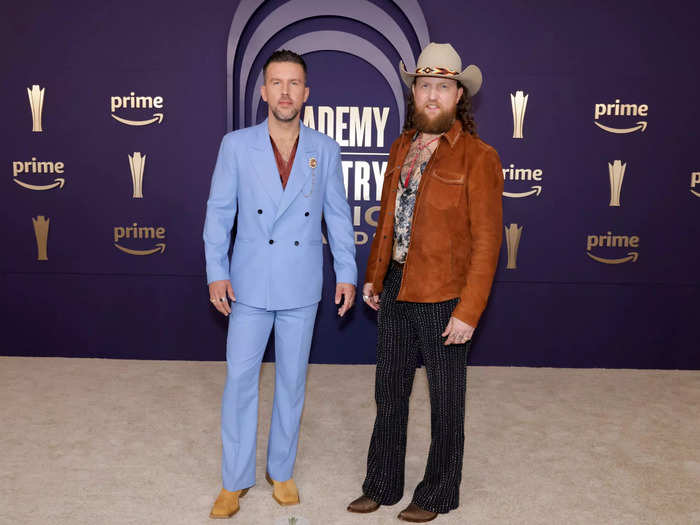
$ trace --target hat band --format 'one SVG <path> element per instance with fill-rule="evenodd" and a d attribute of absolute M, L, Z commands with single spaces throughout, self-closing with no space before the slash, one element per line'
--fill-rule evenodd
<path fill-rule="evenodd" d="M 434 75 L 457 76 L 460 72 L 443 67 L 437 67 L 433 68 L 428 66 L 429 67 L 417 68 L 415 75 L 427 75 L 425 74 Z"/>

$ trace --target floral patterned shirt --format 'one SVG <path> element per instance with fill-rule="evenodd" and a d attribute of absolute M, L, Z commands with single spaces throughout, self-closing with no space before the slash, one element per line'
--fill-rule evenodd
<path fill-rule="evenodd" d="M 401 170 L 397 192 L 394 220 L 394 239 L 392 259 L 402 264 L 406 262 L 410 242 L 413 213 L 416 201 L 417 191 L 424 171 L 432 154 L 432 150 L 417 139 L 419 134 L 417 132 L 412 139 L 412 143 Z M 410 180 L 406 186 L 406 177 Z"/>

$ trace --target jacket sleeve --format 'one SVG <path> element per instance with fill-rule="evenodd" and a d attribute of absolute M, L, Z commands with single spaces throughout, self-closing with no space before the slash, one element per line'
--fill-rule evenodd
<path fill-rule="evenodd" d="M 222 280 L 230 279 L 228 254 L 230 243 L 231 232 L 237 209 L 238 174 L 234 166 L 230 142 L 232 137 L 228 134 L 222 140 L 212 178 L 209 198 L 207 202 L 206 215 L 203 235 L 205 250 L 207 283 Z"/>
<path fill-rule="evenodd" d="M 498 261 L 502 239 L 503 226 L 502 221 L 502 207 L 503 177 L 499 156 L 494 149 L 488 148 L 479 156 L 468 177 L 468 199 L 471 240 L 471 257 L 465 285 L 461 290 L 459 302 L 452 315 L 475 328 L 487 303 Z"/>
<path fill-rule="evenodd" d="M 373 283 L 375 293 L 379 294 L 382 291 L 386 265 L 379 264 L 380 248 L 383 242 L 386 242 L 379 233 L 383 231 L 384 225 L 387 219 L 387 205 L 389 198 L 394 196 L 392 185 L 386 182 L 391 178 L 390 174 L 396 162 L 397 140 L 392 144 L 385 174 L 381 198 L 379 216 L 375 235 L 371 245 L 365 276 L 365 283 Z M 388 241 L 393 242 L 393 238 Z"/>
<path fill-rule="evenodd" d="M 329 245 L 333 256 L 333 261 L 336 278 L 336 283 L 347 283 L 356 285 L 357 279 L 357 269 L 355 257 L 354 233 L 349 206 L 346 197 L 341 166 L 340 147 L 334 142 L 329 167 L 328 179 L 324 197 L 323 214 L 327 229 Z"/>

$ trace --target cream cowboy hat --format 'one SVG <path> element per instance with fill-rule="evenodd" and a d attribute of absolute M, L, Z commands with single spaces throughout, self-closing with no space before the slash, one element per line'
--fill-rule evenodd
<path fill-rule="evenodd" d="M 425 76 L 455 79 L 467 89 L 470 96 L 476 95 L 481 86 L 483 78 L 480 69 L 474 65 L 469 65 L 463 72 L 461 58 L 450 44 L 429 43 L 423 50 L 419 56 L 415 73 L 409 73 L 405 68 L 403 61 L 399 62 L 399 68 L 402 79 L 409 88 L 412 86 L 414 78 L 418 76 Z"/>

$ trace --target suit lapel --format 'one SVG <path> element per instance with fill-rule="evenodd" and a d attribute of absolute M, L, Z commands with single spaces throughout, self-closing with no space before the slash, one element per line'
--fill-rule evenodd
<path fill-rule="evenodd" d="M 300 129 L 299 140 L 291 172 L 286 186 L 282 194 L 275 220 L 277 220 L 286 210 L 306 185 L 308 179 L 312 176 L 312 172 L 320 168 L 311 168 L 309 164 L 313 157 L 318 162 L 317 154 L 308 129 L 304 125 L 300 123 Z M 318 183 L 317 179 L 309 191 L 317 191 Z M 319 174 L 315 172 L 315 177 L 318 178 Z"/>
<path fill-rule="evenodd" d="M 254 142 L 250 150 L 251 154 L 250 160 L 261 183 L 276 207 L 278 207 L 282 196 L 283 190 L 280 178 L 270 140 L 267 119 L 256 127 Z"/>

